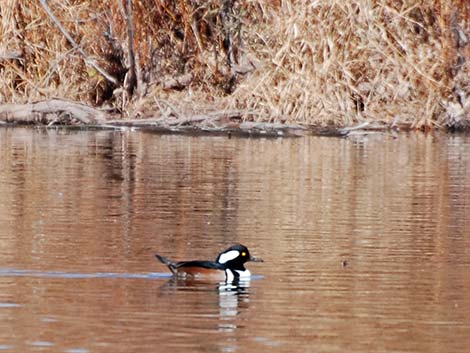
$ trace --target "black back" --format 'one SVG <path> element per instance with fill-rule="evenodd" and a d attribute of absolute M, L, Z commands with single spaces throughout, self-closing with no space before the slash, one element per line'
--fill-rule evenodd
<path fill-rule="evenodd" d="M 225 270 L 227 268 L 222 264 L 211 261 L 203 261 L 195 260 L 193 261 L 182 261 L 175 264 L 176 269 L 177 268 L 192 267 L 200 267 L 204 268 L 211 269 Z"/>

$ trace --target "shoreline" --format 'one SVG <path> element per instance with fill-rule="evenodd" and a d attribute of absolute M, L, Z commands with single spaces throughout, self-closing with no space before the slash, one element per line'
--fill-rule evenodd
<path fill-rule="evenodd" d="M 93 0 L 83 9 L 79 3 L 67 4 L 58 1 L 30 3 L 14 0 L 15 6 L 0 7 L 0 73 L 0 111 L 7 111 L 0 120 L 29 124 L 104 124 L 95 118 L 102 115 L 103 121 L 121 120 L 112 124 L 142 125 L 129 119 L 155 119 L 147 122 L 148 127 L 173 132 L 190 130 L 213 134 L 220 132 L 265 135 L 301 134 L 340 135 L 364 130 L 417 131 L 457 131 L 470 129 L 470 12 L 461 2 L 443 1 L 439 8 L 431 1 L 401 4 L 384 0 L 343 2 L 322 0 L 314 3 L 291 1 L 208 1 L 202 6 L 196 1 L 180 1 L 157 3 L 148 1 L 130 2 L 125 9 L 117 3 L 106 4 Z M 40 106 L 52 103 L 61 105 L 55 108 Z M 64 98 L 71 107 L 64 107 Z"/>
<path fill-rule="evenodd" d="M 432 129 L 426 128 L 414 128 L 409 124 L 393 124 L 375 121 L 367 121 L 345 127 L 332 125 L 324 126 L 275 122 L 249 121 L 242 117 L 247 113 L 241 110 L 211 112 L 183 117 L 162 117 L 157 111 L 145 113 L 145 117 L 139 118 L 122 118 L 120 114 L 101 110 L 82 103 L 69 100 L 55 98 L 28 104 L 6 104 L 0 105 L 0 127 L 29 126 L 39 126 L 49 128 L 99 129 L 120 129 L 125 128 L 148 131 L 164 134 L 203 135 L 253 137 L 280 137 L 323 136 L 342 137 L 373 134 L 373 133 L 426 132 L 436 131 L 455 132 L 459 131 L 470 132 L 469 127 L 453 128 L 445 127 Z"/>
<path fill-rule="evenodd" d="M 158 112 L 146 112 L 144 118 L 123 118 L 117 113 L 103 111 L 82 103 L 61 99 L 53 99 L 27 104 L 6 104 L 0 105 L 0 127 L 29 126 L 39 126 L 49 128 L 100 129 L 118 129 L 125 128 L 142 130 L 165 134 L 201 135 L 253 137 L 281 137 L 320 136 L 345 137 L 378 133 L 425 132 L 437 131 L 450 133 L 457 132 L 470 132 L 470 126 L 430 128 L 426 127 L 414 128 L 409 124 L 394 124 L 376 121 L 368 121 L 344 127 L 331 125 L 327 126 L 271 122 L 256 122 L 243 119 L 245 111 L 224 111 L 212 112 L 180 118 L 159 116 Z"/>

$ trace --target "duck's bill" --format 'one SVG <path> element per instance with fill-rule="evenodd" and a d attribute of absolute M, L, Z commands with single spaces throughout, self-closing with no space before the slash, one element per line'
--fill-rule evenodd
<path fill-rule="evenodd" d="M 264 262 L 264 260 L 260 258 L 255 258 L 257 257 L 250 256 L 250 261 L 257 262 Z"/>

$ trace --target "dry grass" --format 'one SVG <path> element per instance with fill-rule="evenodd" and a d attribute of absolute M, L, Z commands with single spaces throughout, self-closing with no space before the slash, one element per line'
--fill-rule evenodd
<path fill-rule="evenodd" d="M 446 18 L 454 18 L 454 26 L 462 26 L 470 35 L 468 23 L 456 18 L 459 8 L 455 5 L 453 13 L 446 13 L 433 1 L 356 0 L 352 1 L 331 0 L 327 1 L 294 1 L 284 0 L 278 5 L 263 9 L 265 27 L 258 30 L 261 43 L 253 50 L 263 57 L 264 66 L 241 84 L 235 94 L 238 106 L 247 106 L 257 113 L 257 120 L 286 120 L 310 124 L 349 124 L 367 119 L 382 120 L 389 122 L 412 124 L 416 127 L 435 125 L 445 113 L 445 102 L 450 99 L 453 87 L 453 71 L 458 70 L 456 64 L 460 53 Z"/>
<path fill-rule="evenodd" d="M 24 102 L 59 96 L 101 105 L 122 106 L 129 115 L 141 111 L 157 111 L 164 115 L 183 115 L 202 109 L 239 109 L 247 112 L 244 117 L 258 121 L 281 121 L 315 125 L 346 125 L 367 120 L 377 120 L 419 128 L 446 125 L 469 125 L 470 107 L 470 4 L 464 0 L 319 0 L 315 1 L 287 0 L 239 0 L 227 18 L 222 15 L 220 0 L 145 0 L 134 2 L 135 44 L 143 86 L 138 97 L 123 105 L 119 91 L 85 63 L 84 58 L 71 46 L 46 15 L 39 3 L 22 0 L 3 0 L 0 5 L 0 102 Z M 127 64 L 126 25 L 119 1 L 79 0 L 54 1 L 49 4 L 64 26 L 88 55 L 122 83 L 125 78 Z M 177 90 L 164 89 L 166 80 L 186 74 L 192 75 L 190 82 Z M 227 47 L 227 37 L 233 45 Z"/>
<path fill-rule="evenodd" d="M 15 102 L 34 101 L 53 96 L 63 96 L 74 99 L 88 102 L 93 101 L 93 96 L 99 88 L 102 79 L 87 69 L 82 57 L 73 49 L 62 35 L 47 17 L 38 2 L 34 2 L 14 0 L 5 0 L 0 3 L 1 20 L 0 39 L 0 51 L 18 54 L 18 60 L 0 60 L 0 68 L 3 78 L 0 82 L 0 102 Z M 57 2 L 54 7 L 65 27 L 76 36 L 77 41 L 82 41 L 87 48 L 95 33 L 87 32 L 90 28 L 82 23 L 89 23 L 91 15 L 87 9 L 86 2 Z M 90 55 L 98 55 L 96 51 L 89 48 Z"/>
<path fill-rule="evenodd" d="M 0 102 L 12 102 L 43 99 L 52 96 L 63 96 L 96 104 L 113 101 L 113 90 L 117 88 L 107 82 L 94 70 L 85 64 L 83 56 L 71 45 L 48 17 L 39 3 L 25 0 L 5 0 L 0 3 L 0 69 L 3 78 L 0 83 Z M 149 87 L 162 85 L 166 79 L 190 72 L 193 77 L 194 87 L 207 89 L 211 94 L 216 91 L 225 92 L 230 73 L 227 69 L 225 50 L 221 47 L 224 36 L 220 19 L 218 1 L 175 0 L 142 0 L 134 3 L 135 43 L 142 79 Z M 48 3 L 65 28 L 90 58 L 94 60 L 122 83 L 125 78 L 127 64 L 127 31 L 123 11 L 119 1 L 106 2 L 97 0 L 79 1 L 53 1 Z M 15 60 L 8 57 L 9 53 L 15 53 L 19 59 Z M 238 40 L 235 32 L 234 43 Z"/>

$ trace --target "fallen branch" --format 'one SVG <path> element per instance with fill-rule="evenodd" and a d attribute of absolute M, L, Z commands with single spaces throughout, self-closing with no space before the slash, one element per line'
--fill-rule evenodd
<path fill-rule="evenodd" d="M 83 124 L 97 124 L 105 122 L 105 113 L 86 105 L 66 100 L 56 99 L 26 104 L 10 104 L 0 105 L 0 121 L 28 124 L 39 122 L 45 124 L 52 124 L 66 120 L 72 121 L 76 121 Z"/>
<path fill-rule="evenodd" d="M 362 134 L 374 132 L 382 132 L 390 129 L 391 125 L 383 122 L 375 121 L 377 122 L 371 121 L 367 121 L 353 126 L 350 126 L 338 129 L 338 131 L 341 135 L 346 136 L 354 134 Z"/>
<path fill-rule="evenodd" d="M 301 125 L 291 124 L 254 122 L 243 121 L 242 117 L 244 112 L 235 110 L 231 111 L 221 111 L 204 114 L 178 117 L 163 117 L 159 116 L 140 119 L 111 119 L 111 114 L 80 103 L 59 99 L 50 100 L 27 104 L 10 104 L 0 105 L 0 124 L 6 123 L 27 124 L 40 124 L 50 126 L 60 125 L 65 126 L 77 125 L 101 129 L 119 129 L 123 128 L 142 129 L 165 133 L 188 133 L 198 134 L 203 133 L 246 136 L 285 137 L 301 136 L 306 134 L 309 130 Z"/>

